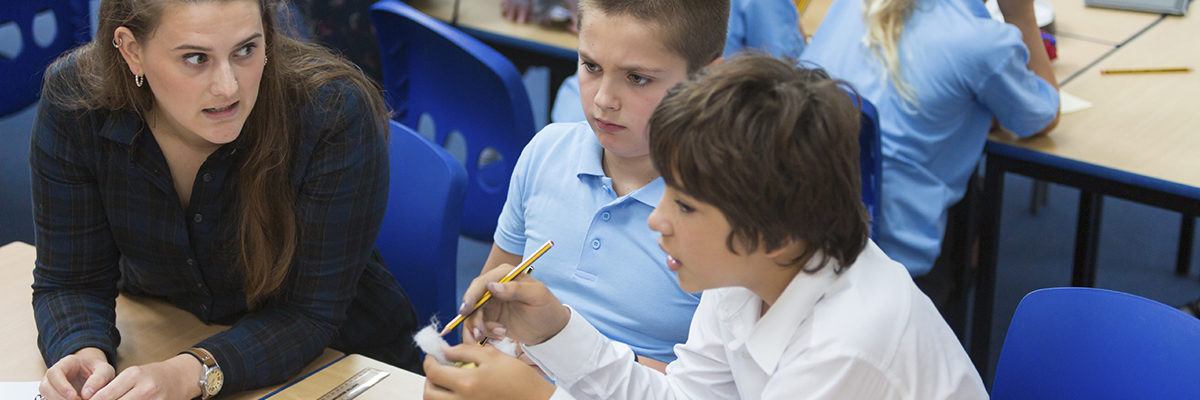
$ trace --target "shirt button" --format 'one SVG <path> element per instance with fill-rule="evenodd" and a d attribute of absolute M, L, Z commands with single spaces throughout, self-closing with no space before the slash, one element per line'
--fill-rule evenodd
<path fill-rule="evenodd" d="M 202 180 L 207 183 L 212 181 L 212 174 L 210 173 L 204 173 L 202 176 Z"/>
<path fill-rule="evenodd" d="M 611 213 L 607 211 L 606 211 L 601 214 L 601 219 L 604 221 L 609 221 L 611 218 Z"/>
<path fill-rule="evenodd" d="M 199 213 L 198 213 L 194 215 L 193 220 L 195 223 L 199 223 L 203 221 L 203 216 Z"/>
<path fill-rule="evenodd" d="M 592 248 L 597 250 L 601 247 L 601 243 L 599 239 L 593 239 L 591 243 Z"/>
<path fill-rule="evenodd" d="M 196 264 L 196 262 L 194 259 L 190 258 L 186 260 L 186 262 L 189 266 L 193 266 L 193 268 Z"/>
<path fill-rule="evenodd" d="M 196 286 L 199 289 L 203 289 L 204 287 L 203 283 L 197 281 Z"/>
<path fill-rule="evenodd" d="M 206 305 L 201 305 L 200 307 L 203 312 L 207 312 L 208 310 L 208 306 Z"/>

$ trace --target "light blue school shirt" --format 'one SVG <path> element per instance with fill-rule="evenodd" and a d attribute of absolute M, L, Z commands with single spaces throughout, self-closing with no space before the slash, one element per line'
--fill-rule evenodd
<path fill-rule="evenodd" d="M 777 57 L 786 57 L 798 59 L 805 47 L 804 37 L 800 29 L 798 10 L 792 0 L 731 0 L 731 8 L 727 28 L 727 36 L 723 56 L 729 57 L 747 48 L 762 50 Z M 556 122 L 571 122 L 586 120 L 580 101 L 580 93 L 577 75 L 572 75 L 564 80 L 557 93 L 551 113 L 551 121 Z"/>
<path fill-rule="evenodd" d="M 494 238 L 496 244 L 508 253 L 530 255 L 549 239 L 556 244 L 534 264 L 532 276 L 544 283 L 564 303 L 570 305 L 609 338 L 630 345 L 637 354 L 667 362 L 674 361 L 673 345 L 686 341 L 691 319 L 700 297 L 685 292 L 678 286 L 675 274 L 665 266 L 666 254 L 657 244 L 658 234 L 648 227 L 647 218 L 657 205 L 664 189 L 663 179 L 659 178 L 625 196 L 617 196 L 601 165 L 602 148 L 587 122 L 550 124 L 533 138 L 518 159 Z"/>
<path fill-rule="evenodd" d="M 915 277 L 927 273 L 939 254 L 949 207 L 963 197 L 969 177 L 980 159 L 992 119 L 1020 136 L 1032 136 L 1054 120 L 1059 106 L 1058 91 L 1026 67 L 1030 56 L 1016 27 L 991 19 L 983 3 L 977 0 L 919 0 L 911 17 L 907 20 L 900 42 L 904 79 L 913 87 L 919 102 L 916 109 L 905 103 L 893 86 L 884 67 L 864 45 L 865 30 L 862 15 L 862 0 L 835 0 L 801 59 L 824 67 L 832 77 L 850 82 L 856 90 L 877 107 L 882 135 L 882 182 L 878 244 L 890 257 L 904 264 Z"/>

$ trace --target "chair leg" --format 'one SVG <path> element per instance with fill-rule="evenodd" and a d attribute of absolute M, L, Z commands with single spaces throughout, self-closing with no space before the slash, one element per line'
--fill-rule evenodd
<path fill-rule="evenodd" d="M 1189 272 L 1191 260 L 1196 216 L 1186 213 L 1182 215 L 1182 220 L 1179 238 L 1179 245 L 1177 255 L 1176 274 L 1179 276 L 1186 276 Z"/>
<path fill-rule="evenodd" d="M 1028 212 L 1032 215 L 1037 215 L 1040 207 L 1048 204 L 1048 183 L 1040 180 L 1034 180 L 1031 189 L 1031 195 Z"/>

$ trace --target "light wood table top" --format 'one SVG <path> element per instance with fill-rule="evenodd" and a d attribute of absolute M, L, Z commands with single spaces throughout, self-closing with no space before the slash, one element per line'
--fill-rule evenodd
<path fill-rule="evenodd" d="M 1200 92 L 1200 72 L 1120 75 L 1100 75 L 1099 69 L 1189 66 L 1193 68 L 1200 67 L 1200 43 L 1194 39 L 1200 37 L 1200 18 L 1168 17 L 1062 88 L 1094 104 L 1092 108 L 1062 117 L 1057 128 L 1044 137 L 1018 141 L 1009 136 L 992 136 L 995 140 L 1062 157 L 1193 187 L 1200 187 L 1200 113 L 1200 100 L 1195 95 Z"/>
<path fill-rule="evenodd" d="M 37 346 L 37 330 L 32 307 L 32 273 L 36 256 L 36 249 L 29 244 L 15 242 L 0 247 L 0 308 L 7 320 L 5 324 L 0 324 L 0 337 L 5 338 L 0 345 L 0 381 L 37 381 L 42 379 L 46 368 Z M 122 341 L 118 348 L 116 364 L 119 371 L 131 366 L 164 360 L 208 337 L 229 328 L 224 326 L 204 324 L 194 316 L 165 302 L 148 298 L 123 295 L 118 296 L 116 325 L 121 334 Z M 339 358 L 343 353 L 328 349 L 303 370 L 301 377 Z M 236 399 L 257 399 L 278 387 L 270 387 L 221 398 Z"/>
<path fill-rule="evenodd" d="M 373 359 L 361 355 L 353 354 L 340 359 L 335 363 L 271 396 L 270 399 L 293 400 L 308 400 L 315 399 L 333 389 L 365 368 L 371 368 L 388 372 L 388 376 L 356 398 L 358 400 L 417 400 L 422 398 L 425 381 L 424 377 Z"/>
<path fill-rule="evenodd" d="M 1113 46 L 1123 43 L 1158 19 L 1159 15 L 1146 13 L 1089 7 L 1084 6 L 1083 0 L 1050 0 L 1055 9 L 1055 20 L 1054 25 L 1056 36 L 1070 36 L 1099 41 Z"/>
<path fill-rule="evenodd" d="M 501 0 L 460 0 L 458 20 L 458 25 L 509 37 L 560 47 L 574 52 L 578 45 L 578 39 L 576 35 L 563 29 L 554 29 L 534 24 L 524 24 L 512 22 L 503 18 L 501 14 Z M 454 0 L 412 0 L 408 2 L 415 8 L 448 24 L 452 20 Z"/>

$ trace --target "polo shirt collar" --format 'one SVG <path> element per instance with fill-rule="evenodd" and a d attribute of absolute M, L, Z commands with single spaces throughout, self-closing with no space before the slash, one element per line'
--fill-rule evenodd
<path fill-rule="evenodd" d="M 747 351 L 762 370 L 769 374 L 773 373 L 777 367 L 780 359 L 789 346 L 794 344 L 793 338 L 803 323 L 810 317 L 816 304 L 827 294 L 837 290 L 839 275 L 834 273 L 834 260 L 813 275 L 801 271 L 795 276 L 775 303 L 757 322 L 750 332 L 745 344 Z M 818 251 L 809 261 L 804 269 L 812 269 L 823 257 Z"/>
<path fill-rule="evenodd" d="M 606 175 L 603 170 L 602 161 L 603 148 L 594 137 L 581 146 L 582 150 L 575 167 L 577 177 L 582 180 L 589 176 L 598 179 L 605 179 Z M 632 192 L 628 196 L 651 207 L 657 207 L 665 187 L 664 181 L 660 176 L 644 186 Z"/>

